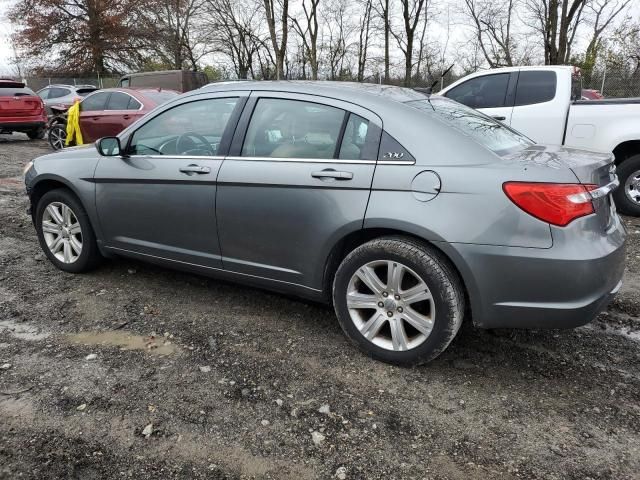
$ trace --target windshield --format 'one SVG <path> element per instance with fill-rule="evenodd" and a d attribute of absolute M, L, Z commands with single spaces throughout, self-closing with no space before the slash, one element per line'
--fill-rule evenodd
<path fill-rule="evenodd" d="M 503 124 L 474 109 L 442 97 L 432 96 L 423 100 L 407 102 L 408 105 L 432 114 L 437 118 L 467 135 L 485 147 L 499 155 L 505 154 L 531 146 L 534 142 Z"/>

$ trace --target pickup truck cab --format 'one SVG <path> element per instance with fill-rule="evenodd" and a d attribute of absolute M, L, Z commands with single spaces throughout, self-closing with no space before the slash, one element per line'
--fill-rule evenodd
<path fill-rule="evenodd" d="M 624 99 L 582 100 L 579 70 L 570 66 L 526 66 L 502 68 L 479 72 L 464 77 L 437 93 L 478 110 L 521 132 L 537 143 L 565 146 L 614 154 L 621 185 L 613 195 L 619 211 L 640 217 L 640 98 Z"/>

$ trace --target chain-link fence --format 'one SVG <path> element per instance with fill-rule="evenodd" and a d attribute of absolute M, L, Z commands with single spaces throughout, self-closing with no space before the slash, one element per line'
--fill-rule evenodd
<path fill-rule="evenodd" d="M 24 79 L 29 87 L 33 90 L 36 91 L 49 85 L 59 84 L 70 85 L 92 85 L 101 88 L 108 88 L 117 86 L 120 75 L 109 75 L 105 76 L 97 74 L 93 76 L 69 77 L 28 77 Z"/>

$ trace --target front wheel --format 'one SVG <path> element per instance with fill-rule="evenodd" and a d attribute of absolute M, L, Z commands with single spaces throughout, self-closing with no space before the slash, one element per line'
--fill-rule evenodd
<path fill-rule="evenodd" d="M 620 186 L 614 191 L 613 195 L 617 209 L 622 213 L 634 216 L 640 216 L 640 154 L 636 154 L 622 161 L 617 168 L 617 172 L 620 182 Z"/>
<path fill-rule="evenodd" d="M 370 356 L 386 362 L 403 365 L 414 365 L 431 361 L 444 351 L 458 332 L 464 315 L 465 301 L 461 282 L 446 258 L 438 251 L 429 246 L 407 238 L 390 237 L 373 240 L 357 248 L 347 256 L 339 267 L 334 280 L 333 291 L 333 302 L 340 325 L 349 339 Z"/>
<path fill-rule="evenodd" d="M 36 208 L 35 223 L 39 241 L 42 249 L 51 262 L 60 269 L 67 272 L 76 273 L 88 271 L 97 265 L 101 257 L 96 243 L 96 239 L 87 214 L 83 207 L 77 199 L 68 189 L 56 189 L 45 193 L 39 201 Z"/>
<path fill-rule="evenodd" d="M 66 137 L 66 126 L 58 123 L 53 125 L 49 128 L 48 137 L 48 141 L 51 147 L 55 150 L 59 150 L 65 147 Z"/>

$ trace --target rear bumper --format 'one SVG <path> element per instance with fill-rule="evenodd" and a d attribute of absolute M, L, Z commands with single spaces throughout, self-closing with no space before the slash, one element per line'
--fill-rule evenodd
<path fill-rule="evenodd" d="M 10 121 L 4 120 L 0 120 L 0 131 L 14 131 L 23 132 L 41 128 L 45 128 L 46 124 L 46 119 L 40 116 L 35 119 L 31 120 Z"/>
<path fill-rule="evenodd" d="M 558 241 L 554 238 L 554 247 L 547 249 L 523 248 L 462 244 L 447 244 L 452 249 L 450 253 L 461 272 L 468 290 L 474 323 L 483 328 L 573 328 L 590 322 L 604 309 L 621 286 L 625 263 L 625 231 L 618 216 L 606 235 L 590 234 L 576 226 L 576 234 Z"/>

